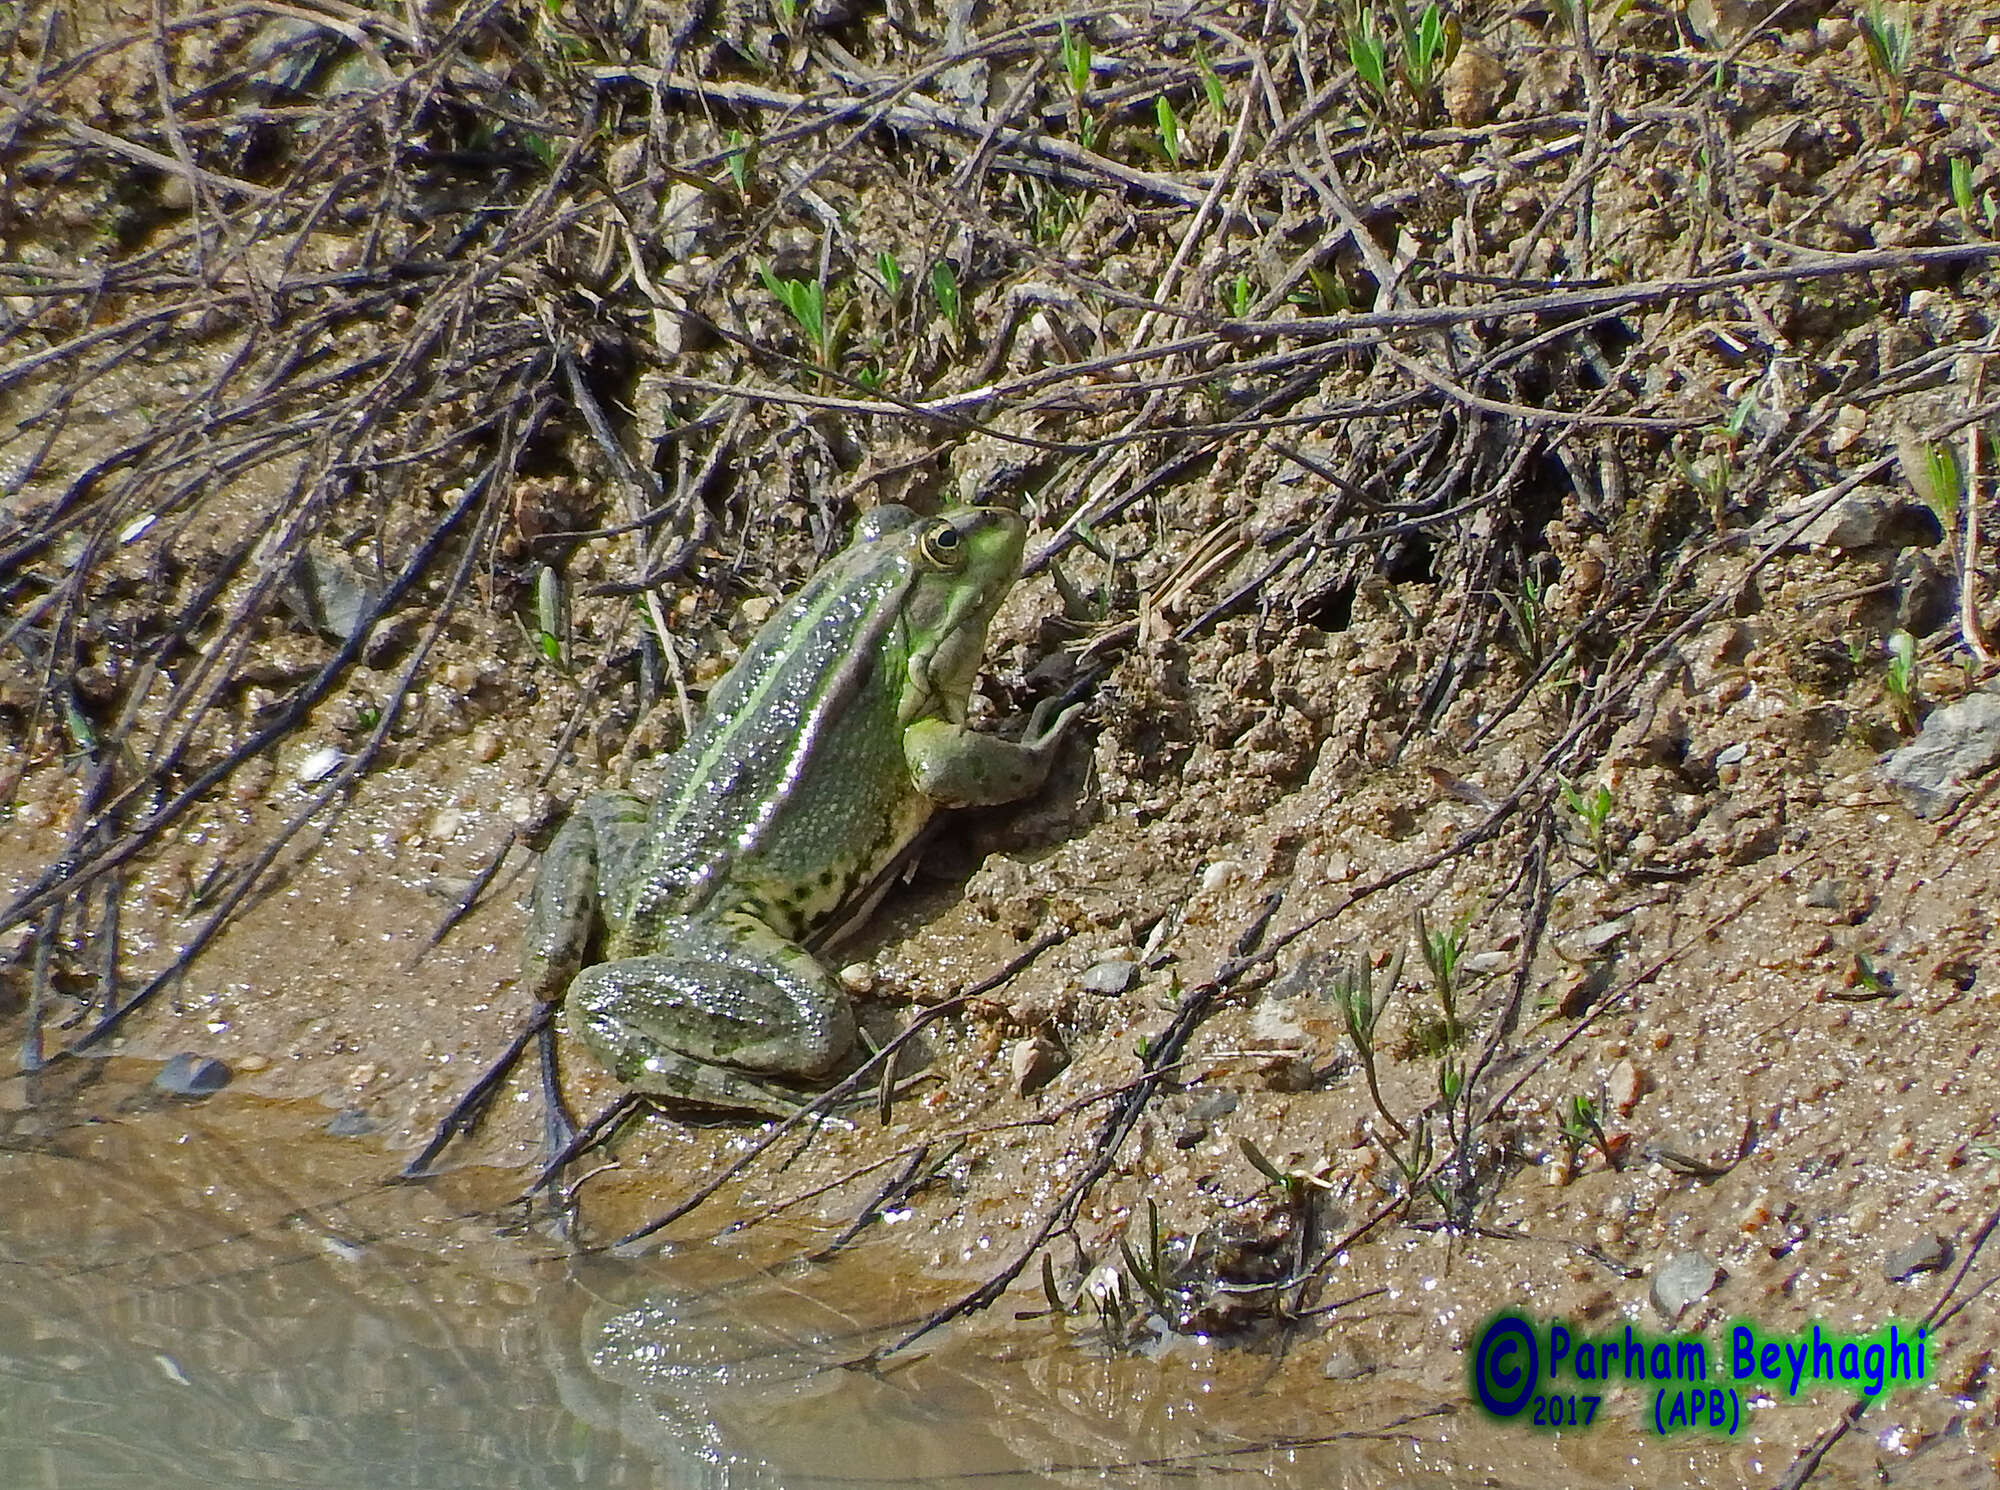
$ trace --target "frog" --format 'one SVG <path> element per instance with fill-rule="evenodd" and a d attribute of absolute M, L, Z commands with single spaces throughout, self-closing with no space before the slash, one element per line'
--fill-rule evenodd
<path fill-rule="evenodd" d="M 582 799 L 545 850 L 530 897 L 522 960 L 524 983 L 623 1086 L 641 1095 L 721 1109 L 790 1116 L 854 1048 L 857 1024 L 847 991 L 807 944 L 840 915 L 862 914 L 939 810 L 999 805 L 1038 793 L 1082 704 L 1042 700 L 1017 741 L 971 727 L 967 711 L 995 612 L 1020 576 L 1027 523 L 1005 507 L 967 505 L 928 518 L 903 505 L 881 505 L 860 518 L 850 542 L 769 618 L 708 696 L 701 719 L 665 763 L 654 797 L 607 789 Z"/>

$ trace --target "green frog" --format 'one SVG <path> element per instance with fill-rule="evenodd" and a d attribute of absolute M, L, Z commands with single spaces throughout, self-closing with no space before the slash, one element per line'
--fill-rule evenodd
<path fill-rule="evenodd" d="M 972 506 L 927 519 L 902 506 L 881 506 L 862 518 L 852 542 L 772 617 L 710 695 L 701 723 L 669 760 L 654 802 L 611 790 L 582 801 L 545 853 L 531 899 L 523 976 L 540 1000 L 562 1000 L 566 1023 L 622 1083 L 641 1092 L 726 1108 L 786 1115 L 802 1104 L 794 1083 L 827 1075 L 850 1052 L 857 1026 L 845 991 L 803 941 L 879 885 L 938 808 L 1002 804 L 1040 789 L 1064 731 L 1083 706 L 1038 705 L 1019 744 L 968 728 L 967 704 L 995 610 L 1018 576 L 1026 533 L 1022 518 L 1004 509 Z"/>

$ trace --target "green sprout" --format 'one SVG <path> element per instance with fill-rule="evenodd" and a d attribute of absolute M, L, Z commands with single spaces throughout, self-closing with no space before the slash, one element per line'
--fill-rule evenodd
<path fill-rule="evenodd" d="M 1496 593 L 1495 597 L 1511 622 L 1524 657 L 1533 662 L 1540 662 L 1544 646 L 1543 632 L 1545 624 L 1544 585 L 1531 570 L 1523 569 L 1519 577 L 1517 594 L 1512 596 Z"/>
<path fill-rule="evenodd" d="M 1122 1233 L 1119 1238 L 1119 1246 L 1126 1273 L 1158 1311 L 1165 1313 L 1169 1307 L 1164 1252 L 1157 1204 L 1149 1198 L 1147 1204 L 1149 1226 L 1147 1250 L 1143 1256 L 1135 1252 Z"/>
<path fill-rule="evenodd" d="M 892 253 L 884 249 L 876 255 L 876 268 L 891 302 L 900 300 L 904 279 L 902 268 Z"/>
<path fill-rule="evenodd" d="M 566 666 L 565 638 L 567 634 L 565 597 L 561 577 L 552 566 L 544 565 L 537 572 L 535 593 L 536 617 L 535 644 L 546 660 L 559 669 Z"/>
<path fill-rule="evenodd" d="M 1438 76 L 1457 49 L 1456 29 L 1446 21 L 1438 5 L 1432 0 L 1412 26 L 1405 15 L 1403 33 L 1403 77 L 1411 93 L 1421 108 L 1429 96 Z"/>
<path fill-rule="evenodd" d="M 1899 6 L 1893 16 L 1880 0 L 1872 0 L 1855 21 L 1870 64 L 1883 90 L 1883 109 L 1886 122 L 1893 128 L 1901 122 L 1907 89 L 1907 79 L 1912 53 L 1912 35 L 1906 8 Z"/>
<path fill-rule="evenodd" d="M 830 370 L 838 360 L 839 346 L 847 322 L 844 316 L 829 316 L 826 287 L 817 280 L 794 279 L 780 276 L 767 264 L 759 265 L 759 276 L 767 289 L 785 308 L 800 328 L 816 361 L 821 368 Z"/>
<path fill-rule="evenodd" d="M 1060 61 L 1069 84 L 1079 143 L 1086 150 L 1093 149 L 1097 132 L 1097 123 L 1086 111 L 1085 102 L 1091 79 L 1092 49 L 1089 37 L 1072 31 L 1065 20 L 1060 27 Z"/>
<path fill-rule="evenodd" d="M 1248 317 L 1256 304 L 1253 281 L 1247 272 L 1239 272 L 1223 292 L 1231 315 L 1239 319 Z"/>
<path fill-rule="evenodd" d="M 939 310 L 955 335 L 960 333 L 963 310 L 962 298 L 955 270 L 949 262 L 941 259 L 933 264 L 930 279 L 932 293 Z"/>
<path fill-rule="evenodd" d="M 741 130 L 731 129 L 727 137 L 729 151 L 726 157 L 726 166 L 739 196 L 747 199 L 749 192 L 749 181 L 754 168 L 756 147 Z"/>
<path fill-rule="evenodd" d="M 1208 57 L 1205 47 L 1198 45 L 1195 52 L 1195 63 L 1200 76 L 1204 95 L 1211 110 L 1220 115 L 1227 113 L 1227 95 L 1223 84 Z"/>
<path fill-rule="evenodd" d="M 1374 28 L 1372 17 L 1357 22 L 1348 29 L 1347 44 L 1349 58 L 1361 82 L 1374 93 L 1380 103 L 1386 104 L 1388 98 L 1389 48 Z"/>
<path fill-rule="evenodd" d="M 1898 443 L 1897 454 L 1902 473 L 1916 496 L 1931 509 L 1946 536 L 1955 535 L 1966 492 L 1966 477 L 1955 444 L 1949 441 L 1908 441 Z"/>
<path fill-rule="evenodd" d="M 1595 1146 L 1613 1168 L 1621 1167 L 1616 1154 L 1603 1127 L 1595 1102 L 1586 1096 L 1580 1094 L 1571 1098 L 1563 1112 L 1561 1130 L 1567 1150 L 1564 1173 L 1566 1178 L 1574 1175 L 1577 1160 L 1585 1148 Z"/>
<path fill-rule="evenodd" d="M 1163 94 L 1156 99 L 1155 113 L 1159 139 L 1163 152 L 1171 164 L 1177 167 L 1182 163 L 1181 139 L 1179 120 L 1170 100 Z"/>
<path fill-rule="evenodd" d="M 1974 227 L 1974 211 L 1975 205 L 1971 159 L 1962 156 L 1953 158 L 1950 163 L 1950 187 L 1953 200 L 1968 228 Z"/>
<path fill-rule="evenodd" d="M 1331 993 L 1362 1067 L 1369 1093 L 1380 1116 L 1401 1137 L 1408 1138 L 1408 1129 L 1390 1112 L 1381 1093 L 1376 1064 L 1375 1029 L 1400 977 L 1404 956 L 1400 947 L 1394 954 L 1382 980 L 1379 993 L 1371 988 L 1364 961 L 1359 968 L 1342 966 L 1335 975 Z"/>
<path fill-rule="evenodd" d="M 1899 729 L 1904 733 L 1914 733 L 1916 726 L 1916 638 L 1907 630 L 1897 630 L 1888 640 L 1889 659 L 1885 675 L 1885 685 Z"/>
<path fill-rule="evenodd" d="M 1462 1043 L 1464 1032 L 1459 1020 L 1456 1005 L 1458 973 L 1466 949 L 1470 915 L 1462 915 L 1454 920 L 1450 928 L 1433 932 L 1428 926 L 1423 910 L 1419 907 L 1414 914 L 1415 928 L 1420 950 L 1430 973 L 1443 1015 L 1443 1033 L 1446 1046 L 1454 1047 Z"/>
<path fill-rule="evenodd" d="M 1609 787 L 1601 782 L 1587 796 L 1570 783 L 1564 780 L 1560 787 L 1564 806 L 1581 822 L 1597 860 L 1600 876 L 1608 878 L 1610 873 L 1610 851 L 1606 827 L 1615 801 Z"/>

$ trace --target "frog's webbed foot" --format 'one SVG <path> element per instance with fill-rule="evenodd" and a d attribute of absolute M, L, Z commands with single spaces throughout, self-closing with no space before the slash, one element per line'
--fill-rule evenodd
<path fill-rule="evenodd" d="M 712 921 L 678 920 L 656 928 L 652 940 L 673 950 L 584 967 L 570 985 L 566 1012 L 576 1031 L 621 1082 L 645 1094 L 710 1106 L 790 1116 L 811 1099 L 785 1083 L 824 1075 L 844 1057 L 855 1042 L 855 1023 L 847 997 L 834 978 L 805 951 L 747 913 L 737 912 Z"/>

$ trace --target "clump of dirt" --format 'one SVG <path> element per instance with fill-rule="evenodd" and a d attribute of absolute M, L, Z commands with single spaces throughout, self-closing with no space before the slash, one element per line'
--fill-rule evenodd
<path fill-rule="evenodd" d="M 806 1214 L 874 1261 L 964 1279 L 963 1314 L 1006 1298 L 1056 1311 L 1116 1350 L 1211 1334 L 1463 1405 L 1466 1350 L 1499 1308 L 1613 1332 L 1929 1322 L 1934 1375 L 1847 1423 L 1823 1398 L 1765 1402 L 1741 1475 L 1968 1472 L 1994 1454 L 1984 1244 L 1997 1211 L 1992 1043 L 1994 507 L 1986 367 L 1996 348 L 1995 7 L 1356 7 L 1051 17 L 999 8 L 482 6 L 440 14 L 105 6 L 14 22 L 1 52 L 0 445 L 2 1011 L 34 1064 L 96 1049 L 211 1054 L 273 1096 L 317 1096 L 407 1155 L 532 1014 L 513 985 L 523 879 L 563 804 L 608 781 L 644 783 L 758 620 L 877 502 L 1005 501 L 1042 537 L 995 630 L 981 708 L 1001 727 L 1057 692 L 1092 698 L 1091 724 L 1039 804 L 951 821 L 912 880 L 841 949 L 877 1042 L 913 1027 L 893 1103 L 795 1142 L 658 1115 L 619 1131 L 573 1200 L 587 1238 L 612 1237 L 719 1183 L 669 1234 Z M 523 1078 L 460 1152 L 527 1166 L 540 1128 Z M 601 1072 L 567 1061 L 569 1095 L 587 1113 L 617 1096 Z"/>

